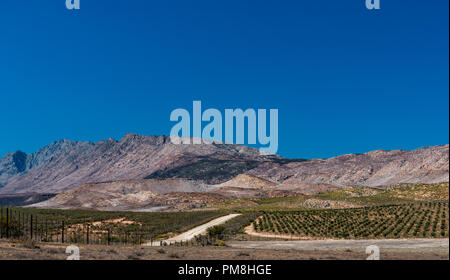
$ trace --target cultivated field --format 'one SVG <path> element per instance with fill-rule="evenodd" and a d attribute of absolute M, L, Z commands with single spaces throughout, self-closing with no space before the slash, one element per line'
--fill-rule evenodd
<path fill-rule="evenodd" d="M 234 211 L 248 211 L 252 212 L 265 211 L 276 211 L 289 210 L 296 211 L 305 210 L 313 208 L 326 208 L 330 209 L 339 208 L 353 208 L 358 207 L 413 203 L 418 202 L 445 201 L 449 201 L 449 182 L 444 183 L 426 184 L 402 184 L 389 187 L 385 189 L 358 186 L 346 187 L 333 191 L 326 192 L 314 195 L 306 195 L 298 194 L 294 196 L 278 197 L 248 198 L 242 198 L 210 203 L 202 209 L 207 210 L 228 209 Z"/>
<path fill-rule="evenodd" d="M 361 208 L 343 209 L 291 211 L 281 211 L 265 213 L 253 223 L 253 230 L 259 233 L 266 233 L 290 237 L 294 236 L 312 239 L 359 239 L 382 238 L 447 238 L 449 234 L 448 211 L 448 201 L 442 202 L 428 202 L 397 205 L 375 206 Z"/>
<path fill-rule="evenodd" d="M 381 245 L 384 259 L 448 259 L 448 241 L 444 247 L 439 245 L 449 238 L 449 216 L 448 183 L 435 184 L 405 184 L 382 189 L 358 187 L 349 187 L 316 195 L 299 195 L 295 196 L 237 199 L 211 204 L 202 209 L 182 212 L 144 212 L 10 208 L 7 216 L 4 208 L 0 210 L 0 233 L 4 238 L 7 232 L 12 239 L 0 241 L 0 259 L 61 259 L 66 257 L 63 248 L 70 244 L 77 244 L 82 250 L 82 258 L 87 259 L 366 259 L 365 246 L 367 242 Z M 188 234 L 193 228 L 196 233 L 208 233 L 202 237 L 197 236 L 188 242 L 184 241 L 171 246 L 143 248 L 139 245 L 150 243 L 157 245 L 182 233 Z M 222 224 L 207 228 L 208 222 L 233 213 L 240 213 Z M 64 235 L 64 244 L 60 243 Z"/>
<path fill-rule="evenodd" d="M 134 212 L 79 210 L 65 210 L 21 208 L 0 208 L 0 236 L 21 237 L 32 238 L 39 241 L 61 242 L 64 234 L 65 242 L 102 244 L 111 243 L 128 243 L 139 244 L 151 240 L 163 239 L 190 229 L 227 214 L 227 212 L 219 211 L 164 212 Z"/>

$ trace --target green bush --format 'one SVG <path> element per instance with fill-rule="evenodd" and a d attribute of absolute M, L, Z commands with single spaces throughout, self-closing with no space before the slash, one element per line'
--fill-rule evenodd
<path fill-rule="evenodd" d="M 220 239 L 223 237 L 223 234 L 225 230 L 225 226 L 221 225 L 217 225 L 219 226 L 214 226 L 207 229 L 207 233 L 209 237 L 213 238 Z"/>

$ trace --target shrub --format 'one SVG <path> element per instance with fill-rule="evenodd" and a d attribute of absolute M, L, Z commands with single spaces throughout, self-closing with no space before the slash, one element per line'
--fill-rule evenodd
<path fill-rule="evenodd" d="M 214 238 L 221 239 L 223 236 L 224 230 L 225 232 L 225 227 L 222 225 L 217 225 L 219 226 L 214 226 L 207 229 L 207 233 L 209 237 Z"/>
<path fill-rule="evenodd" d="M 219 241 L 212 244 L 215 246 L 217 246 L 221 247 L 226 246 L 225 242 L 223 241 Z"/>

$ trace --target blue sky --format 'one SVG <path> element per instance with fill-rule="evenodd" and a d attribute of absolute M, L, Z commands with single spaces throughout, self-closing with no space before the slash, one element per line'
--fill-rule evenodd
<path fill-rule="evenodd" d="M 381 10 L 371 12 L 365 8 L 365 0 L 263 1 L 232 0 L 212 1 L 81 0 L 81 11 L 66 11 L 65 0 L 18 1 L 3 0 L 0 12 L 0 156 L 9 151 L 22 150 L 28 153 L 61 138 L 95 141 L 111 137 L 119 139 L 126 133 L 168 135 L 173 124 L 169 120 L 170 112 L 177 108 L 191 109 L 193 100 L 201 100 L 204 108 L 275 108 L 279 109 L 279 154 L 288 157 L 312 158 L 364 152 L 376 149 L 413 149 L 428 145 L 449 143 L 449 36 L 449 2 L 445 0 L 420 1 L 416 0 L 381 0 Z"/>

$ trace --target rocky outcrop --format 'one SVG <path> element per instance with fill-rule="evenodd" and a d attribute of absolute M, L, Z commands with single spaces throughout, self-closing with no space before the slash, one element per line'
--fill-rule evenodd
<path fill-rule="evenodd" d="M 328 184 L 336 186 L 387 186 L 400 183 L 426 183 L 449 182 L 449 145 L 448 145 L 428 147 L 410 151 L 397 150 L 389 151 L 378 150 L 362 154 L 352 154 L 344 155 L 328 159 L 314 159 L 302 162 L 294 162 L 283 164 L 270 162 L 264 163 L 246 173 L 291 186 L 309 184 Z"/>

